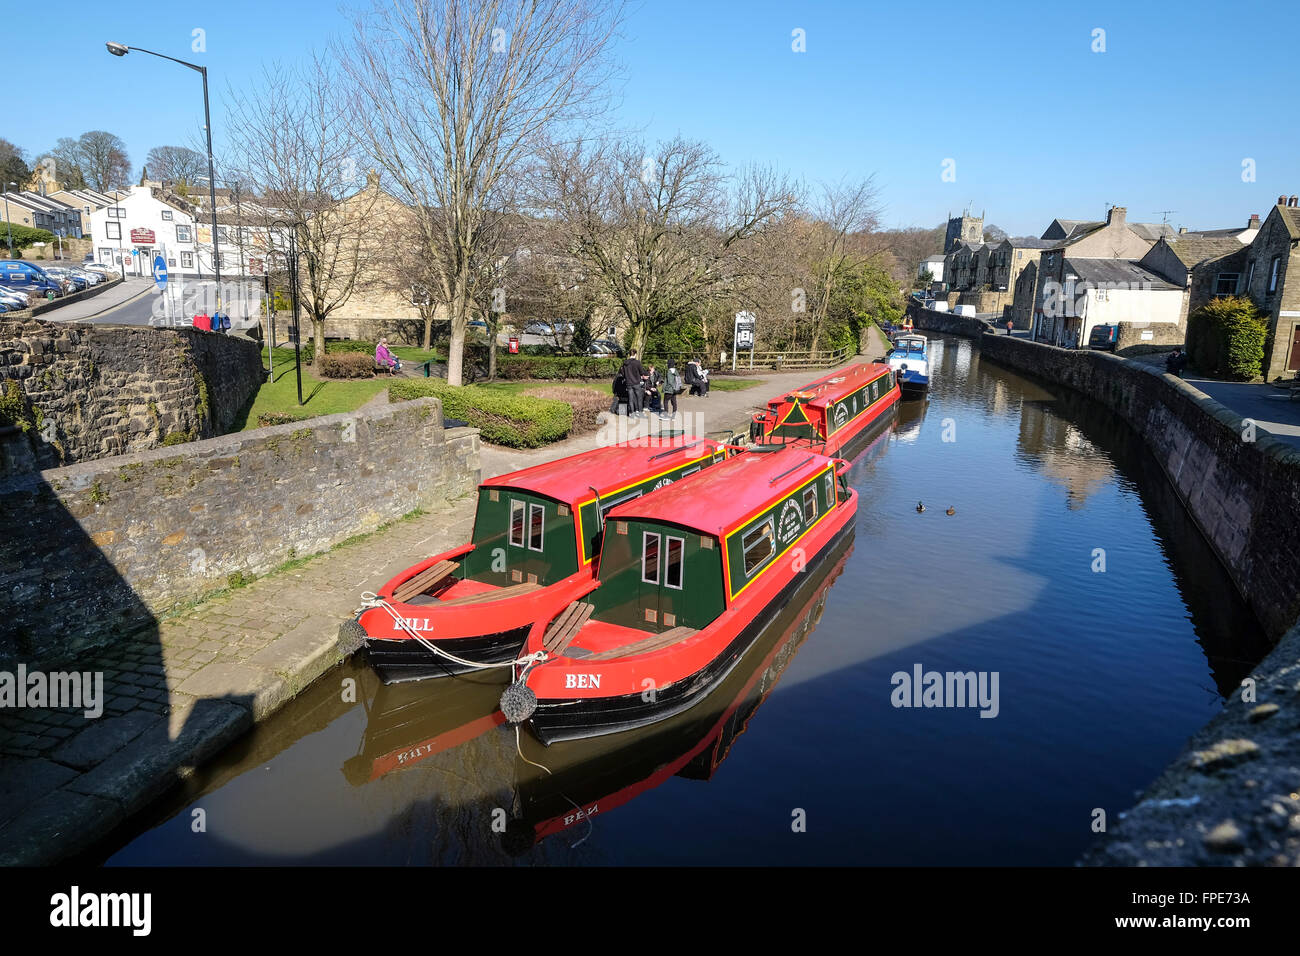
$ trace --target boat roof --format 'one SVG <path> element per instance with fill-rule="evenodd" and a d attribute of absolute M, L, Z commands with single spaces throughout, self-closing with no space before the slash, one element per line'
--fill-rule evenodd
<path fill-rule="evenodd" d="M 872 380 L 889 371 L 888 365 L 864 361 L 827 374 L 804 386 L 785 393 L 780 397 L 772 400 L 771 404 L 780 404 L 791 394 L 798 392 L 807 393 L 812 396 L 805 404 L 816 406 L 828 405 L 856 391 Z"/>
<path fill-rule="evenodd" d="M 638 439 L 601 447 L 484 480 L 479 487 L 512 488 L 535 493 L 573 504 L 590 497 L 591 486 L 603 494 L 677 467 L 720 450 L 724 446 L 716 440 L 689 436 Z"/>
<path fill-rule="evenodd" d="M 773 451 L 746 451 L 704 470 L 687 482 L 678 482 L 653 494 L 629 501 L 611 510 L 606 520 L 633 519 L 667 522 L 719 537 L 769 506 L 776 500 L 824 470 L 834 459 L 809 450 L 806 446 L 788 445 Z"/>
<path fill-rule="evenodd" d="M 926 337 L 919 335 L 907 334 L 896 336 L 893 341 L 894 345 L 898 345 L 910 343 L 915 344 L 920 344 L 923 348 L 927 342 Z"/>

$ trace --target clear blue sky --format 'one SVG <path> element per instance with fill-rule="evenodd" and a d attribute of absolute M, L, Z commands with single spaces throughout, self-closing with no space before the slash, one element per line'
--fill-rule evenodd
<path fill-rule="evenodd" d="M 1071 4 L 1022 3 L 714 2 L 707 0 L 645 0 L 635 5 L 617 52 L 626 69 L 619 120 L 652 140 L 677 134 L 706 140 L 729 162 L 772 161 L 811 181 L 876 174 L 887 225 L 934 225 L 969 204 L 1012 234 L 1039 234 L 1052 217 L 1101 218 L 1110 203 L 1128 206 L 1130 220 L 1158 221 L 1203 228 L 1233 225 L 1268 209 L 1279 194 L 1300 193 L 1300 138 L 1291 47 L 1300 19 L 1296 0 L 1271 0 L 1229 7 L 1200 0 Z M 215 133 L 220 141 L 226 85 L 245 83 L 268 60 L 292 61 L 347 30 L 343 9 L 310 0 L 237 0 L 200 6 L 62 2 L 55 27 L 34 14 L 7 24 L 11 49 L 33 51 L 59 44 L 58 61 L 78 60 L 77 70 L 54 70 L 45 90 L 21 97 L 42 110 L 6 110 L 1 134 L 36 155 L 63 137 L 102 127 L 124 138 L 136 171 L 151 146 L 192 143 L 203 118 L 199 77 L 148 55 L 111 58 L 102 45 L 108 38 L 204 63 L 212 72 Z M 206 30 L 206 52 L 191 52 L 193 29 Z M 806 53 L 792 52 L 792 30 L 805 30 Z M 1255 160 L 1256 182 L 1242 182 L 1242 161 Z M 1095 28 L 1105 29 L 1105 52 L 1092 52 Z M 955 182 L 941 179 L 946 159 L 954 160 Z"/>

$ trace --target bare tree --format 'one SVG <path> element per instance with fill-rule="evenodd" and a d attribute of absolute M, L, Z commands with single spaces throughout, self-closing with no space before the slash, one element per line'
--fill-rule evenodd
<path fill-rule="evenodd" d="M 437 293 L 452 319 L 447 381 L 460 385 L 467 323 L 474 303 L 476 279 L 491 256 L 496 218 L 509 210 L 509 194 L 519 180 L 522 165 L 544 136 L 599 109 L 610 72 L 606 49 L 622 17 L 621 4 L 607 0 L 410 0 L 404 3 L 377 3 L 371 14 L 356 21 L 352 44 L 339 56 L 357 86 L 353 109 L 365 133 L 371 153 L 416 214 L 424 251 L 437 277 Z"/>
<path fill-rule="evenodd" d="M 101 192 L 125 186 L 130 178 L 130 164 L 124 142 L 116 135 L 106 131 L 97 130 L 84 133 L 76 142 L 75 152 L 80 170 L 90 188 Z"/>
<path fill-rule="evenodd" d="M 300 264 L 300 298 L 313 326 L 315 356 L 326 354 L 325 327 L 328 317 L 351 298 L 361 277 L 385 240 L 378 229 L 385 198 L 374 177 L 360 190 L 357 159 L 363 153 L 338 76 L 328 62 L 317 59 L 296 70 L 277 66 L 264 70 L 260 86 L 246 93 L 232 94 L 231 165 L 240 180 L 250 185 L 271 219 L 282 219 L 295 230 Z M 385 209 L 386 214 L 401 216 L 400 203 L 397 210 Z"/>
<path fill-rule="evenodd" d="M 860 267 L 865 259 L 853 238 L 874 230 L 878 222 L 879 205 L 872 177 L 857 182 L 845 181 L 835 184 L 822 184 L 805 216 L 812 223 L 806 234 L 805 251 L 806 299 L 808 314 L 808 348 L 817 348 L 821 340 L 833 293 L 849 272 Z"/>
<path fill-rule="evenodd" d="M 145 166 L 150 178 L 166 183 L 186 187 L 207 176 L 207 163 L 205 154 L 180 146 L 162 146 L 151 148 L 146 157 Z"/>
<path fill-rule="evenodd" d="M 716 317 L 718 300 L 735 300 L 746 277 L 752 273 L 756 241 L 795 204 L 798 190 L 770 167 L 749 167 L 736 178 L 728 177 L 719 158 L 706 144 L 677 137 L 651 152 L 636 143 L 602 143 L 550 148 L 544 174 L 553 213 L 570 235 L 570 253 L 588 269 L 629 322 L 632 347 L 640 349 L 651 332 L 689 315 Z"/>

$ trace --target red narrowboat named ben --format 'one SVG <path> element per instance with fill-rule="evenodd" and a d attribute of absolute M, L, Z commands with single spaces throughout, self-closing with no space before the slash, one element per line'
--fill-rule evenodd
<path fill-rule="evenodd" d="M 750 429 L 751 439 L 758 444 L 798 443 L 816 446 L 817 450 L 829 455 L 839 455 L 859 439 L 864 439 L 887 420 L 887 412 L 896 407 L 900 396 L 898 384 L 888 365 L 877 363 L 859 363 L 826 375 L 800 388 L 769 401 L 767 412 L 754 416 Z"/>
<path fill-rule="evenodd" d="M 593 580 L 607 514 L 616 506 L 678 482 L 725 458 L 726 447 L 708 438 L 651 438 L 599 448 L 493 478 L 480 485 L 472 542 L 418 563 L 387 582 L 358 618 L 371 665 L 385 683 L 462 673 L 487 665 L 503 665 L 515 659 L 533 622 L 550 617 L 584 593 Z"/>
<path fill-rule="evenodd" d="M 597 576 L 563 611 L 540 621 L 530 630 L 525 651 L 547 657 L 522 668 L 521 681 L 506 689 L 501 706 L 507 718 L 517 722 L 530 718 L 534 734 L 544 743 L 610 733 L 646 725 L 688 709 L 722 681 L 764 628 L 767 614 L 787 604 L 808 571 L 816 571 L 841 537 L 851 533 L 858 497 L 841 477 L 847 462 L 794 445 L 749 451 L 732 457 L 686 483 L 619 506 L 609 513 Z"/>

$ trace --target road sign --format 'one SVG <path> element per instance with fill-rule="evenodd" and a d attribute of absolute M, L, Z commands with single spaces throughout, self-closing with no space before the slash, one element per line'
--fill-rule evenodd
<path fill-rule="evenodd" d="M 754 344 L 754 332 L 756 324 L 756 317 L 752 312 L 746 311 L 736 313 L 734 324 L 732 367 L 734 372 L 736 364 L 736 353 L 743 349 L 751 351 L 751 368 L 752 363 Z"/>
<path fill-rule="evenodd" d="M 165 290 L 168 280 L 168 276 L 166 262 L 162 254 L 155 257 L 153 265 L 153 273 L 155 281 L 160 291 Z"/>

